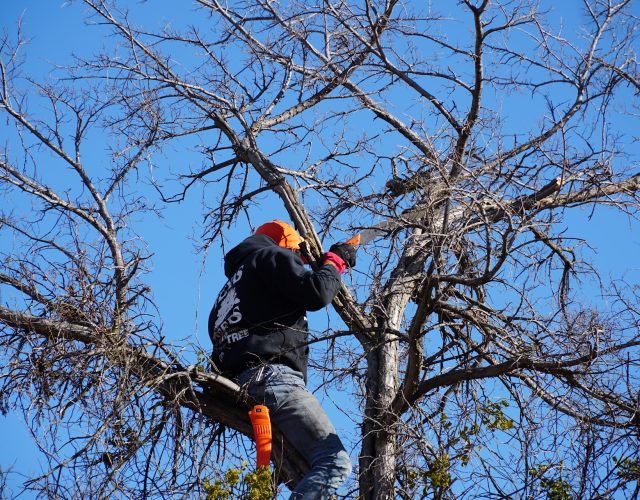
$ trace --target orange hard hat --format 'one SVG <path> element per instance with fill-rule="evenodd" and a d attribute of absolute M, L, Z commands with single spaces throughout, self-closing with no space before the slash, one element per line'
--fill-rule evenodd
<path fill-rule="evenodd" d="M 254 234 L 262 234 L 271 238 L 278 246 L 292 250 L 299 250 L 300 244 L 303 240 L 293 227 L 288 223 L 278 220 L 274 220 L 264 224 L 257 228 Z"/>

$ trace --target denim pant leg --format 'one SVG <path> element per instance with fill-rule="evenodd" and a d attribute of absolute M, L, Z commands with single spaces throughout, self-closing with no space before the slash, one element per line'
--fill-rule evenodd
<path fill-rule="evenodd" d="M 328 417 L 313 394 L 306 389 L 302 374 L 284 365 L 269 365 L 265 371 L 265 404 L 269 409 L 272 422 L 286 437 L 291 444 L 308 462 L 310 469 L 306 476 L 297 484 L 291 495 L 290 500 L 323 500 L 331 498 L 340 484 L 345 481 L 351 472 L 351 463 L 348 455 Z M 255 397 L 258 391 L 251 382 L 255 369 L 242 373 L 238 379 L 239 383 L 249 382 L 249 394 Z"/>

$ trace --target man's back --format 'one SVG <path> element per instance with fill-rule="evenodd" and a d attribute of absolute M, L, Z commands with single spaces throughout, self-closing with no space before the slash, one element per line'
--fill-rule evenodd
<path fill-rule="evenodd" d="M 307 270 L 299 257 L 289 250 L 278 246 L 273 240 L 263 234 L 256 234 L 246 239 L 230 251 L 225 258 L 225 273 L 229 280 L 220 293 L 209 317 L 209 333 L 214 344 L 213 362 L 226 375 L 234 375 L 247 368 L 266 362 L 275 362 L 283 364 L 303 373 L 306 378 L 308 330 L 306 311 L 319 309 L 331 302 L 340 285 L 340 275 L 333 266 L 324 266 L 316 272 Z"/>

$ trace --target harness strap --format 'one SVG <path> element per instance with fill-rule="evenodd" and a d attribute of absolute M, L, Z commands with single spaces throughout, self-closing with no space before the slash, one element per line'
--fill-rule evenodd
<path fill-rule="evenodd" d="M 259 367 L 254 376 L 253 383 L 255 385 L 256 393 L 256 402 L 265 405 L 265 392 L 266 388 L 265 377 L 265 368 L 267 368 L 263 365 Z"/>

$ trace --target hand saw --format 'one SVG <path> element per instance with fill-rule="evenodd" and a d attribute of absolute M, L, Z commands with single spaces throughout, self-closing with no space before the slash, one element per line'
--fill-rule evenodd
<path fill-rule="evenodd" d="M 538 202 L 558 192 L 564 184 L 562 177 L 556 177 L 532 194 L 527 194 L 502 203 L 492 200 L 488 200 L 483 205 L 483 219 L 488 217 L 497 220 L 503 217 L 508 213 L 520 214 L 534 208 Z M 422 205 L 404 211 L 400 214 L 384 220 L 379 223 L 365 229 L 345 242 L 354 245 L 363 245 L 378 237 L 386 237 L 394 231 L 403 227 L 407 227 L 427 216 L 429 212 L 433 216 L 433 211 L 430 212 L 426 206 Z M 465 205 L 456 208 L 448 215 L 454 220 L 468 209 Z M 442 214 L 439 214 L 435 224 L 441 224 Z"/>
<path fill-rule="evenodd" d="M 399 215 L 382 221 L 370 227 L 364 229 L 359 233 L 349 239 L 344 243 L 355 245 L 363 245 L 379 237 L 386 237 L 394 231 L 407 225 L 407 221 L 415 221 L 426 215 L 426 207 L 407 209 Z"/>

